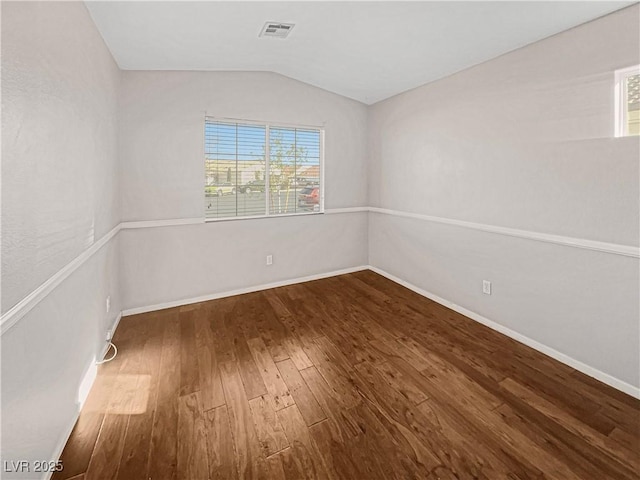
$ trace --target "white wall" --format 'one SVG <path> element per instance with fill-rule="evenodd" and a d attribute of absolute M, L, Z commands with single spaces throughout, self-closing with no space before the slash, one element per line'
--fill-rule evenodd
<path fill-rule="evenodd" d="M 2 178 L 2 221 L 2 313 L 7 312 L 121 221 L 203 218 L 203 115 L 325 126 L 326 209 L 371 206 L 625 245 L 638 245 L 639 149 L 638 139 L 613 139 L 612 70 L 638 62 L 638 5 L 370 107 L 273 73 L 119 72 L 81 2 L 2 2 Z M 357 212 L 124 230 L 79 267 L 2 335 L 2 459 L 48 460 L 57 454 L 76 416 L 78 388 L 84 374 L 105 346 L 104 336 L 119 310 L 150 306 L 369 264 L 482 315 L 628 385 L 639 386 L 638 259 L 378 213 Z M 480 294 L 481 279 L 493 281 L 493 296 Z M 112 313 L 105 313 L 104 298 L 112 295 Z M 263 265 L 266 254 L 274 254 L 274 265 Z"/>
<path fill-rule="evenodd" d="M 327 209 L 367 205 L 366 139 L 367 111 L 363 104 L 273 73 L 245 72 L 127 72 L 123 73 L 120 107 L 120 140 L 122 196 L 122 216 L 125 221 L 196 218 L 204 218 L 204 115 L 292 124 L 325 126 L 325 205 Z M 367 264 L 367 212 L 345 214 L 236 221 L 124 231 L 122 235 L 122 280 L 125 309 L 141 307 L 185 299 Z M 274 265 L 266 267 L 266 254 L 274 254 Z"/>
<path fill-rule="evenodd" d="M 120 311 L 118 297 L 112 293 L 118 291 L 118 237 L 104 247 L 24 316 L 17 324 L 2 335 L 2 461 L 29 460 L 33 469 L 33 461 L 52 460 L 60 454 L 80 410 L 79 395 L 81 384 L 88 371 L 104 354 L 106 330 L 113 327 L 114 316 Z M 112 294 L 112 313 L 106 317 L 104 300 L 107 294 Z M 42 478 L 42 474 L 31 473 L 21 475 L 6 475 L 6 478 Z"/>
<path fill-rule="evenodd" d="M 119 201 L 117 181 L 117 107 L 118 69 L 84 6 L 54 2 L 49 5 L 38 2 L 3 2 L 2 68 L 2 176 L 12 180 L 3 184 L 2 199 L 3 240 L 2 245 L 2 313 L 6 311 L 116 225 L 119 221 Z"/>
<path fill-rule="evenodd" d="M 638 9 L 637 5 L 372 106 L 369 119 L 370 197 L 371 206 L 444 218 L 625 245 L 639 245 L 639 138 L 613 138 L 613 70 L 640 63 Z M 371 213 L 369 235 L 371 264 L 411 283 L 477 313 L 632 386 L 640 386 L 639 278 L 637 258 L 577 249 L 424 221 Z M 481 294 L 482 279 L 493 281 L 493 295 Z"/>
<path fill-rule="evenodd" d="M 82 2 L 2 2 L 2 312 L 6 313 L 119 223 L 119 208 L 117 146 L 117 102 L 119 71 Z M 105 335 L 120 309 L 117 240 L 112 240 L 84 263 L 22 317 L 24 310 L 18 307 L 21 319 L 2 335 L 2 460 L 48 460 L 58 454 L 78 411 L 78 388 L 87 369 L 103 351 Z M 105 312 L 105 297 L 112 296 L 112 312 Z M 22 478 L 38 478 L 41 474 L 30 473 Z"/>

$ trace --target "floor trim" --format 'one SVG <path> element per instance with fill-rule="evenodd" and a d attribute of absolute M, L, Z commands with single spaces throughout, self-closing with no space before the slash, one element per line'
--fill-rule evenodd
<path fill-rule="evenodd" d="M 204 217 L 187 218 L 141 221 L 130 221 L 122 222 L 113 227 L 110 231 L 90 246 L 31 292 L 6 312 L 0 316 L 0 335 L 2 335 L 16 324 L 41 301 L 45 298 L 59 285 L 87 261 L 122 230 L 191 225 L 206 223 Z M 326 214 L 343 214 L 361 212 L 368 212 L 368 207 L 351 207 L 324 210 Z"/>
<path fill-rule="evenodd" d="M 61 438 L 61 440 L 55 448 L 53 457 L 51 458 L 51 462 L 55 463 L 55 462 L 59 461 L 65 447 L 67 443 L 80 416 L 81 410 L 78 410 L 71 420 L 65 431 L 64 435 Z M 53 476 L 54 472 L 50 471 L 51 472 L 45 472 L 41 478 L 44 480 L 49 480 Z"/>
<path fill-rule="evenodd" d="M 52 458 L 51 459 L 52 462 L 57 462 L 60 458 L 65 447 L 68 441 L 81 413 L 81 409 L 79 409 L 71 420 L 60 441 L 57 445 Z M 121 311 L 115 319 L 111 327 L 110 328 L 111 332 L 115 332 L 123 315 Z M 109 348 L 109 343 L 105 342 L 99 357 L 98 357 L 101 361 L 105 356 Z M 52 476 L 54 472 L 45 472 L 42 478 L 45 480 L 49 480 Z M 89 364 L 85 370 L 85 373 L 93 365 Z M 95 377 L 91 385 L 95 382 Z"/>
<path fill-rule="evenodd" d="M 127 316 L 170 308 L 253 292 L 340 275 L 365 270 L 371 270 L 419 294 L 453 310 L 548 356 L 633 397 L 640 399 L 640 389 L 613 376 L 599 370 L 498 323 L 408 282 L 379 268 L 369 265 L 360 266 L 260 285 L 175 301 L 124 310 L 121 315 Z"/>
<path fill-rule="evenodd" d="M 317 274 L 258 285 L 227 291 L 163 303 L 127 309 L 123 311 L 123 316 L 127 316 L 155 311 L 218 299 L 242 294 L 249 293 L 300 283 L 346 274 L 369 269 L 369 265 L 362 265 L 354 267 Z"/>
<path fill-rule="evenodd" d="M 488 327 L 540 352 L 612 387 L 636 398 L 640 399 L 640 388 L 634 386 L 599 370 L 543 344 L 463 307 L 401 279 L 379 268 L 369 265 L 369 269 L 419 294 L 451 309 Z"/>
<path fill-rule="evenodd" d="M 112 325 L 109 330 L 112 338 L 122 318 L 124 315 L 122 311 L 117 315 L 117 316 L 112 324 Z M 104 359 L 105 356 L 109 348 L 109 343 L 107 342 L 104 348 L 104 352 L 101 352 L 100 360 Z"/>
<path fill-rule="evenodd" d="M 451 225 L 497 234 L 537 241 L 625 256 L 635 258 L 640 258 L 640 248 L 632 246 L 543 233 L 464 221 L 376 207 L 347 207 L 343 208 L 326 209 L 324 214 L 345 214 L 361 212 L 368 212 Z M 204 224 L 205 218 L 193 218 L 171 219 L 144 221 L 133 221 L 121 222 L 110 231 L 20 301 L 0 317 L 0 335 L 4 334 L 61 283 L 89 259 L 107 243 L 121 230 Z"/>

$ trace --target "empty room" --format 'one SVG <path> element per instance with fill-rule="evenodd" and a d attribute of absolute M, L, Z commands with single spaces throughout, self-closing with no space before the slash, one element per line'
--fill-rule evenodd
<path fill-rule="evenodd" d="M 348 479 L 473 479 L 640 480 L 640 6 L 637 2 L 433 1 L 272 2 L 216 1 L 2 1 L 1 6 L 1 355 L 0 478 L 71 480 Z"/>

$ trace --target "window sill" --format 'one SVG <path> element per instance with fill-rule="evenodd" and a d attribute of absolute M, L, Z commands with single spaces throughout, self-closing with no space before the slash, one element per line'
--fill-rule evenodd
<path fill-rule="evenodd" d="M 249 216 L 233 217 L 211 218 L 205 218 L 205 223 L 213 223 L 231 221 L 235 221 L 257 219 L 267 219 L 289 217 L 311 216 L 316 215 L 322 215 L 326 212 L 323 210 L 316 212 L 312 212 L 290 213 L 285 214 L 263 215 Z"/>

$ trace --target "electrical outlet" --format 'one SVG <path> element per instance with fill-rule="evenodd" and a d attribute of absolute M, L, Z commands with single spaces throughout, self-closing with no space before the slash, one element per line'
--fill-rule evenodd
<path fill-rule="evenodd" d="M 112 338 L 112 334 L 113 335 L 111 330 L 108 330 L 106 334 L 106 341 L 109 342 L 110 342 Z"/>
<path fill-rule="evenodd" d="M 484 294 L 491 295 L 491 282 L 487 280 L 483 280 L 482 290 Z"/>
<path fill-rule="evenodd" d="M 110 312 L 111 304 L 111 298 L 112 297 L 108 296 L 106 298 L 106 312 L 108 313 Z"/>
<path fill-rule="evenodd" d="M 273 256 L 271 255 L 267 255 L 266 258 L 266 265 L 272 265 L 273 261 Z"/>

